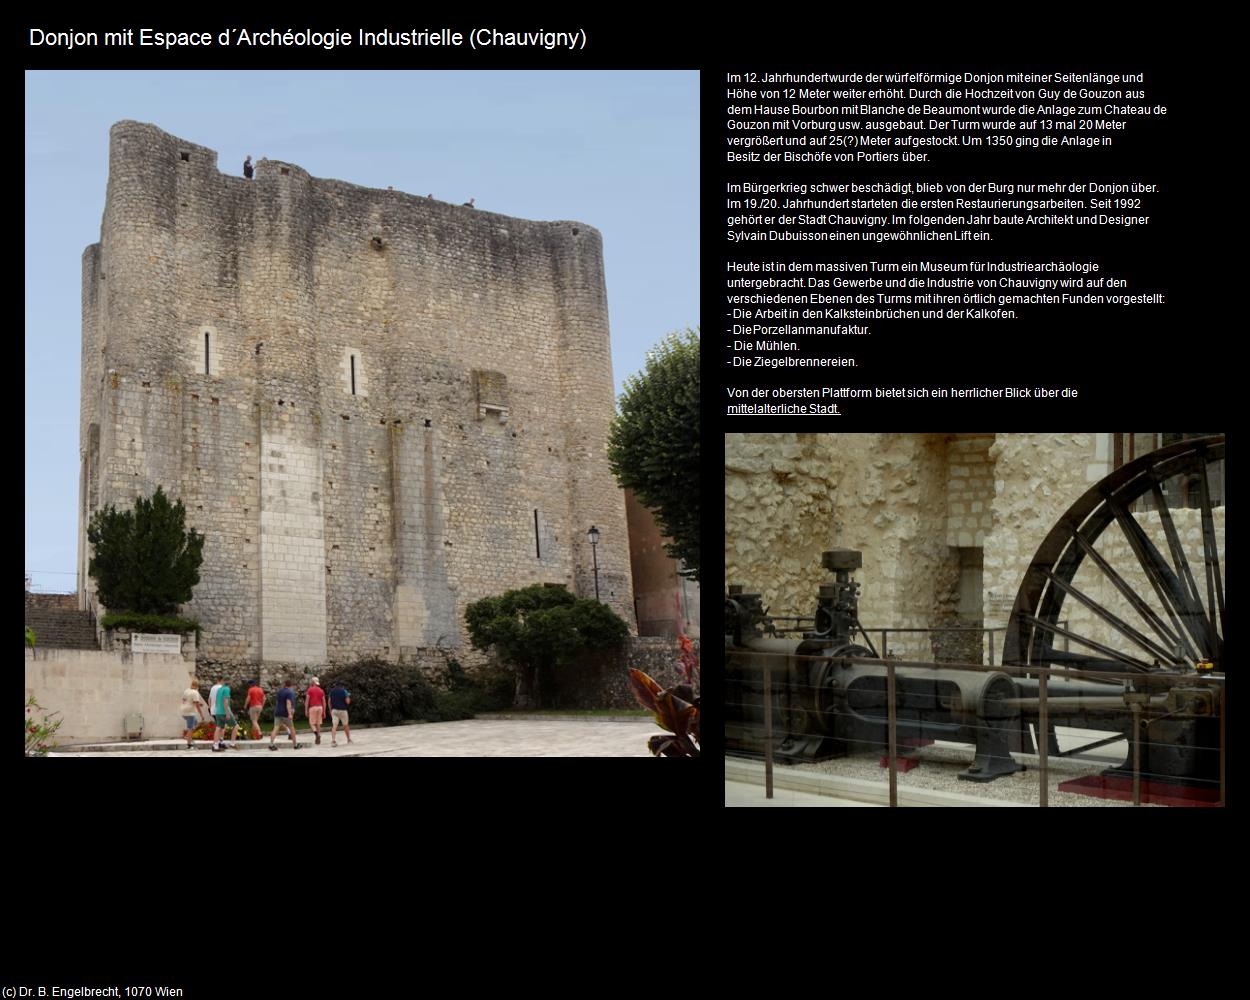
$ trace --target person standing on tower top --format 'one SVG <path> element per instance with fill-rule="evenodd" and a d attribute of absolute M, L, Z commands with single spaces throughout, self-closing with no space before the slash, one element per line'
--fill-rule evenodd
<path fill-rule="evenodd" d="M 245 178 L 252 179 L 254 174 L 254 170 L 252 162 L 252 158 L 251 154 L 248 154 L 244 162 L 243 171 Z"/>

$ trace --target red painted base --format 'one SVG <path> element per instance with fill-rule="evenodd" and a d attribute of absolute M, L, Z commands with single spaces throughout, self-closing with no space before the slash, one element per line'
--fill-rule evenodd
<path fill-rule="evenodd" d="M 1188 807 L 1219 807 L 1219 789 L 1192 787 L 1143 779 L 1141 783 L 1141 799 L 1143 803 Z M 1127 777 L 1099 775 L 1059 783 L 1060 791 L 1128 801 L 1132 800 L 1132 779 Z"/>
<path fill-rule="evenodd" d="M 900 755 L 896 758 L 897 770 L 905 773 L 919 765 L 920 761 L 914 758 L 902 755 L 908 750 L 933 744 L 935 740 L 924 738 L 909 738 L 902 741 L 900 748 Z M 889 765 L 888 755 L 880 757 L 880 766 L 887 769 Z"/>

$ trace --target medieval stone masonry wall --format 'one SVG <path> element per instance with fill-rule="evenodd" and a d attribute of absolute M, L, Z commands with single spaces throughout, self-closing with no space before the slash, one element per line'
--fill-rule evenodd
<path fill-rule="evenodd" d="M 432 649 L 452 650 L 472 665 L 462 613 L 472 600 L 533 583 L 564 583 L 581 596 L 595 593 L 586 528 L 597 526 L 600 592 L 617 613 L 634 624 L 624 501 L 608 469 L 604 445 L 614 409 L 601 238 L 582 223 L 520 220 L 401 193 L 313 178 L 296 165 L 261 159 L 253 181 L 221 174 L 215 152 L 138 122 L 119 122 L 111 131 L 109 184 L 100 242 L 83 255 L 82 526 L 101 505 L 127 506 L 159 486 L 186 504 L 189 522 L 207 535 L 202 579 L 186 612 L 204 621 L 202 657 L 213 662 L 306 664 L 368 655 L 423 660 Z"/>
<path fill-rule="evenodd" d="M 853 575 L 862 584 L 860 614 L 865 627 L 935 627 L 944 623 L 954 605 L 959 559 L 946 543 L 948 478 L 944 435 L 891 434 L 731 434 L 726 436 L 726 582 L 762 591 L 764 604 L 776 615 L 811 615 L 820 584 L 832 578 L 820 565 L 821 552 L 836 547 L 861 550 L 864 567 Z M 927 648 L 900 645 L 897 651 L 927 655 Z"/>
<path fill-rule="evenodd" d="M 1060 518 L 1091 486 L 1109 472 L 1107 435 L 1081 434 L 998 434 L 989 454 L 994 463 L 997 491 L 994 503 L 994 529 L 985 544 L 986 625 L 1005 625 L 1023 576 L 1043 539 Z M 1158 608 L 1151 585 L 1119 526 L 1113 523 L 1098 537 L 1097 550 L 1134 591 Z M 1153 634 L 1120 592 L 1088 558 L 1071 581 L 1082 593 L 1145 634 Z M 1074 632 L 1149 660 L 1149 654 L 1119 639 L 1109 625 L 1074 599 L 1067 599 L 1063 606 L 1063 617 Z M 1200 510 L 1176 508 L 1171 512 L 1183 548 L 1206 604 Z M 1168 553 L 1167 539 L 1158 513 L 1147 510 L 1134 512 L 1134 518 L 1161 553 Z M 1226 587 L 1225 507 L 1213 510 L 1213 520 Z M 1071 650 L 1089 651 L 1070 643 Z"/>
<path fill-rule="evenodd" d="M 995 482 L 992 510 L 993 524 L 984 541 L 983 588 L 987 627 L 1005 626 L 1024 575 L 1040 544 L 1059 518 L 1101 475 L 1088 478 L 1097 471 L 1087 467 L 1095 448 L 1095 434 L 998 434 L 988 451 Z"/>
<path fill-rule="evenodd" d="M 956 547 L 980 547 L 993 523 L 992 510 L 994 495 L 994 469 L 987 452 L 994 439 L 994 435 L 969 435 L 950 441 L 948 450 L 949 472 L 947 529 L 947 544 Z"/>

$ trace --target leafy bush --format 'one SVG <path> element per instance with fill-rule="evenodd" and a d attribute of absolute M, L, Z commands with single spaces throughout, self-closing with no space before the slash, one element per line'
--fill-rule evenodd
<path fill-rule="evenodd" d="M 568 672 L 593 653 L 613 647 L 628 635 L 628 626 L 606 605 L 594 600 L 576 598 L 564 587 L 538 584 L 475 601 L 466 608 L 465 617 L 473 647 L 484 650 L 494 647 L 503 660 L 517 669 L 523 697 L 541 706 L 549 706 L 559 701 L 561 689 L 569 683 Z"/>
<path fill-rule="evenodd" d="M 25 645 L 33 650 L 36 645 L 36 633 L 28 626 L 24 626 L 25 630 Z"/>
<path fill-rule="evenodd" d="M 516 677 L 512 671 L 497 668 L 485 671 L 480 682 L 481 695 L 479 705 L 479 711 L 503 711 L 512 707 L 515 699 L 516 689 Z"/>
<path fill-rule="evenodd" d="M 47 713 L 37 702 L 34 696 L 29 696 L 25 704 L 25 756 L 43 756 L 57 745 L 50 741 L 61 725 L 63 719 L 52 719 L 60 712 Z M 34 711 L 43 712 L 42 717 L 35 719 Z"/>
<path fill-rule="evenodd" d="M 327 667 L 321 672 L 322 686 L 328 691 L 332 684 L 343 684 L 351 693 L 350 718 L 353 724 L 374 723 L 393 725 L 408 720 L 436 717 L 435 692 L 416 667 L 406 664 L 395 664 L 376 658 L 367 658 L 351 664 Z"/>
<path fill-rule="evenodd" d="M 451 721 L 471 718 L 480 711 L 497 710 L 511 706 L 515 681 L 510 671 L 489 671 L 482 680 L 469 677 L 456 660 L 450 659 L 440 685 L 435 683 L 418 667 L 407 664 L 394 664 L 377 658 L 369 658 L 347 665 L 325 667 L 320 672 L 323 687 L 328 691 L 332 684 L 341 683 L 350 691 L 352 700 L 349 709 L 352 724 L 378 723 L 392 725 L 411 720 L 430 722 Z"/>
<path fill-rule="evenodd" d="M 477 678 L 467 675 L 457 660 L 451 657 L 447 662 L 446 685 L 449 694 L 468 696 L 460 701 L 473 706 L 474 711 L 502 711 L 512 707 L 515 695 L 516 681 L 515 673 L 505 668 L 491 667 L 478 674 Z M 454 698 L 443 702 L 447 711 L 464 711 L 455 707 L 459 702 Z M 456 717 L 468 718 L 467 714 Z"/>
<path fill-rule="evenodd" d="M 101 627 L 105 629 L 121 629 L 149 633 L 184 633 L 194 631 L 198 638 L 201 634 L 201 625 L 198 620 L 166 615 L 143 614 L 127 611 L 105 614 L 100 620 Z"/>
<path fill-rule="evenodd" d="M 474 718 L 479 709 L 480 699 L 480 693 L 472 690 L 460 691 L 436 691 L 434 710 L 438 719 L 430 721 L 455 721 Z"/>

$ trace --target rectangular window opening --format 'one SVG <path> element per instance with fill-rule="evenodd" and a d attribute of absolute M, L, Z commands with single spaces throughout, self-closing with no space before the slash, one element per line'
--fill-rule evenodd
<path fill-rule="evenodd" d="M 210 334 L 206 331 L 204 335 L 205 351 L 205 375 L 211 375 L 210 362 Z"/>
<path fill-rule="evenodd" d="M 356 396 L 356 357 L 354 354 L 350 356 L 351 370 L 351 394 Z"/>
<path fill-rule="evenodd" d="M 536 558 L 541 559 L 541 554 L 539 534 L 539 530 L 538 509 L 533 509 L 536 552 Z"/>

